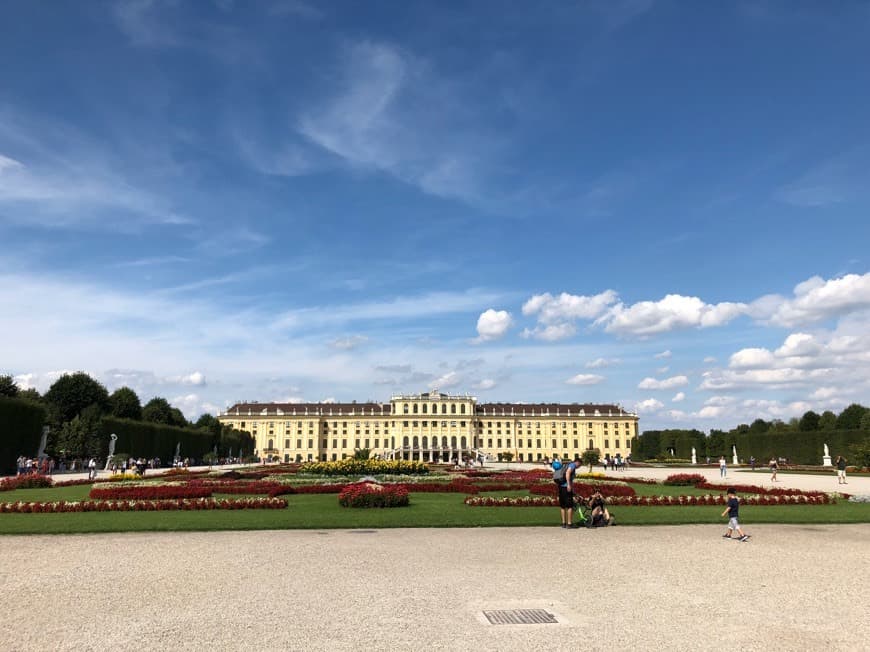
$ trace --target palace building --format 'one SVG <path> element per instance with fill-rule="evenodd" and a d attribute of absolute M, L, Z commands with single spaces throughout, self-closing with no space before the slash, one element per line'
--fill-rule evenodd
<path fill-rule="evenodd" d="M 638 416 L 612 404 L 546 403 L 478 403 L 475 396 L 451 395 L 433 390 L 422 394 L 392 396 L 389 403 L 239 403 L 218 415 L 219 422 L 252 434 L 256 443 L 255 456 L 289 462 L 338 460 L 353 456 L 355 450 L 368 449 L 372 454 L 387 459 L 401 459 L 428 462 L 459 462 L 484 456 L 488 459 L 499 459 L 507 453 L 513 460 L 528 462 L 556 456 L 572 459 L 587 449 L 597 448 L 603 457 L 625 457 L 631 452 L 631 440 L 638 435 Z"/>

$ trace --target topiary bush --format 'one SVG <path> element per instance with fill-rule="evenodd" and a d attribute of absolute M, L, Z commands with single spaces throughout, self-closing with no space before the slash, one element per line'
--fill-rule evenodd
<path fill-rule="evenodd" d="M 673 474 L 668 476 L 663 482 L 664 485 L 673 486 L 693 486 L 706 481 L 705 477 L 700 474 L 693 474 L 683 473 L 681 474 Z"/>

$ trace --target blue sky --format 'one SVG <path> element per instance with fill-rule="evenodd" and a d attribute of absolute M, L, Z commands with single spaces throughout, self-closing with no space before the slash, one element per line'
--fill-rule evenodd
<path fill-rule="evenodd" d="M 380 400 L 433 387 L 490 401 L 615 402 L 640 413 L 642 428 L 679 427 L 715 428 L 870 402 L 870 5 L 864 2 L 772 2 L 696 3 L 644 0 L 538 3 L 343 3 L 132 0 L 120 2 L 6 4 L 0 11 L 0 370 L 43 392 L 64 371 L 86 370 L 112 389 L 131 385 L 144 401 L 162 395 L 191 417 L 241 401 Z"/>

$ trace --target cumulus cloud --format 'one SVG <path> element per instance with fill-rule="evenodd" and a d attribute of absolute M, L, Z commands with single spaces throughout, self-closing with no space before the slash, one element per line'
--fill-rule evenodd
<path fill-rule="evenodd" d="M 686 328 L 706 328 L 720 326 L 725 324 L 746 312 L 747 304 L 726 302 L 715 304 L 707 304 L 697 297 L 691 297 L 675 294 L 670 294 L 658 301 L 642 301 L 629 306 L 619 303 L 608 310 L 596 323 L 604 325 L 605 331 L 620 335 L 643 337 Z"/>
<path fill-rule="evenodd" d="M 183 385 L 202 386 L 206 385 L 205 375 L 198 371 L 192 373 L 178 377 L 178 382 Z"/>
<path fill-rule="evenodd" d="M 686 375 L 679 375 L 664 379 L 658 379 L 650 377 L 644 378 L 638 385 L 639 390 L 640 389 L 665 390 L 687 385 L 689 381 Z"/>
<path fill-rule="evenodd" d="M 670 366 L 664 366 L 656 369 L 656 372 L 661 375 L 666 373 L 670 370 Z"/>
<path fill-rule="evenodd" d="M 673 355 L 672 354 L 671 350 L 666 350 L 661 352 L 654 355 L 654 358 L 659 359 L 665 359 L 669 358 Z"/>
<path fill-rule="evenodd" d="M 445 389 L 456 386 L 462 383 L 462 377 L 455 371 L 451 371 L 439 377 L 430 382 L 429 387 L 432 389 Z"/>
<path fill-rule="evenodd" d="M 578 374 L 564 381 L 568 384 L 575 385 L 592 385 L 601 383 L 606 379 L 602 376 L 593 374 Z"/>
<path fill-rule="evenodd" d="M 703 359 L 704 364 L 705 363 L 710 364 L 717 362 L 717 358 L 712 356 L 708 356 Z"/>
<path fill-rule="evenodd" d="M 538 315 L 539 322 L 546 324 L 561 323 L 580 319 L 591 320 L 600 316 L 607 308 L 618 300 L 618 294 L 612 290 L 607 290 L 599 294 L 591 296 L 584 296 L 572 295 L 564 292 L 555 297 L 548 293 L 535 295 L 525 302 L 522 308 L 522 313 L 527 316 Z"/>
<path fill-rule="evenodd" d="M 679 402 L 683 401 L 686 397 L 685 393 L 683 392 L 679 392 L 671 399 L 673 403 L 674 402 Z"/>
<path fill-rule="evenodd" d="M 504 310 L 498 311 L 489 308 L 478 317 L 477 328 L 478 336 L 475 341 L 478 342 L 484 342 L 498 339 L 504 336 L 511 326 L 513 322 L 510 313 Z"/>
<path fill-rule="evenodd" d="M 649 398 L 635 404 L 635 408 L 638 413 L 645 413 L 656 412 L 662 409 L 665 405 L 660 401 L 653 398 Z"/>
<path fill-rule="evenodd" d="M 472 388 L 484 391 L 494 388 L 497 384 L 495 380 L 491 379 L 482 379 L 482 380 L 474 384 Z"/>
<path fill-rule="evenodd" d="M 521 334 L 522 338 L 531 338 L 546 341 L 555 341 L 568 338 L 576 334 L 576 328 L 575 324 L 565 323 L 563 324 L 555 324 L 543 327 L 539 326 L 533 329 L 525 328 Z"/>
<path fill-rule="evenodd" d="M 795 286 L 793 298 L 785 298 L 778 295 L 768 295 L 760 298 L 751 304 L 751 313 L 757 318 L 774 324 L 791 328 L 797 326 L 843 316 L 858 311 L 870 309 L 870 272 L 862 275 L 849 274 L 842 277 L 828 280 L 815 276 Z"/>

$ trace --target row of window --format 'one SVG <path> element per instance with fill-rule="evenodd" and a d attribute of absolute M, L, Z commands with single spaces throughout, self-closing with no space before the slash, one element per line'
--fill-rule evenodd
<path fill-rule="evenodd" d="M 411 404 L 412 409 L 410 413 L 417 414 L 429 414 L 428 410 L 429 404 L 425 403 L 420 404 L 416 403 Z M 466 404 L 459 404 L 459 414 L 466 414 Z M 450 414 L 457 414 L 457 406 L 455 403 L 450 405 Z M 403 403 L 403 414 L 409 414 L 409 403 Z M 438 414 L 438 404 L 432 404 L 432 414 Z M 441 414 L 447 414 L 447 404 L 441 404 Z"/>

